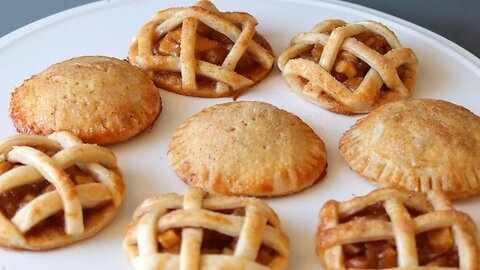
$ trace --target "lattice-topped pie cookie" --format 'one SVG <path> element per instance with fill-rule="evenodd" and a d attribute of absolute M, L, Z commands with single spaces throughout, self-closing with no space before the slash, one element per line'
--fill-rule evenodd
<path fill-rule="evenodd" d="M 424 192 L 434 189 L 443 191 L 449 198 L 460 198 L 474 195 L 480 193 L 480 118 L 465 108 L 446 101 L 438 100 L 420 100 L 400 101 L 389 103 L 382 106 L 356 122 L 342 137 L 339 144 L 341 154 L 352 169 L 377 186 L 402 188 L 413 191 Z"/>
<path fill-rule="evenodd" d="M 453 269 L 476 270 L 480 268 L 480 239 L 477 228 L 469 216 L 454 209 L 451 204 L 440 191 L 431 191 L 426 194 L 389 189 L 379 189 L 363 197 L 357 197 L 347 202 L 328 201 L 321 210 L 319 216 L 319 225 L 317 233 L 317 250 L 325 269 Z"/>
<path fill-rule="evenodd" d="M 416 78 L 418 60 L 411 49 L 402 47 L 394 33 L 385 26 L 379 23 L 371 21 L 361 21 L 348 24 L 340 20 L 327 20 L 318 24 L 309 32 L 300 34 L 293 38 L 289 46 L 279 57 L 278 64 L 286 81 L 295 92 L 307 100 L 333 112 L 344 114 L 366 113 L 385 103 L 408 98 L 412 94 Z"/>
<path fill-rule="evenodd" d="M 8 248 L 34 250 L 43 250 L 61 247 L 89 237 L 95 234 L 112 220 L 124 196 L 124 187 L 123 178 L 117 166 L 117 160 L 113 153 L 107 149 L 96 145 L 85 144 L 71 132 L 58 132 L 46 137 L 35 135 L 18 135 L 0 141 L 0 245 Z"/>
<path fill-rule="evenodd" d="M 272 68 L 274 60 L 272 49 L 266 40 L 255 31 L 257 21 L 250 14 L 241 12 L 220 12 L 210 1 L 200 1 L 193 6 L 184 8 L 171 8 L 156 13 L 148 23 L 143 26 L 131 45 L 128 58 L 131 63 L 145 70 L 151 77 L 157 86 L 179 94 L 209 98 L 229 96 L 237 96 L 252 87 L 268 75 Z"/>
<path fill-rule="evenodd" d="M 184 197 L 171 193 L 152 197 L 144 201 L 137 209 L 134 214 L 133 220 L 126 232 L 124 247 L 127 255 L 137 270 L 144 269 L 200 269 L 285 269 L 288 260 L 289 250 L 289 241 L 286 235 L 281 230 L 280 220 L 271 208 L 259 199 L 244 197 L 223 196 L 211 195 L 198 188 L 190 188 Z"/>

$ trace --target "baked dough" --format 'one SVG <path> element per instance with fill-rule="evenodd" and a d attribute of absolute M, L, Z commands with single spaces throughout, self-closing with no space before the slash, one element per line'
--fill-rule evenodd
<path fill-rule="evenodd" d="M 340 142 L 340 151 L 350 167 L 375 185 L 385 187 L 396 187 L 416 191 L 425 192 L 431 190 L 442 190 L 451 198 L 458 198 L 470 196 L 476 194 L 480 191 L 480 118 L 465 108 L 445 101 L 437 100 L 412 100 L 386 104 L 361 119 L 344 134 Z"/>
<path fill-rule="evenodd" d="M 323 177 L 326 172 L 326 155 L 324 143 L 309 126 L 296 116 L 266 103 L 245 101 L 219 104 L 203 110 L 190 118 L 180 126 L 174 134 L 168 149 L 168 156 L 173 168 L 181 179 L 190 185 L 200 187 L 212 193 L 229 194 L 252 196 L 275 196 L 289 194 L 299 191 L 313 184 Z"/>
<path fill-rule="evenodd" d="M 210 1 L 200 1 L 193 6 L 182 8 L 172 8 L 157 12 L 149 22 L 143 26 L 131 45 L 128 58 L 131 63 L 138 66 L 146 71 L 154 81 L 157 86 L 179 94 L 193 96 L 210 98 L 230 96 L 236 97 L 258 83 L 266 77 L 273 67 L 274 59 L 272 49 L 268 42 L 255 31 L 256 19 L 248 13 L 240 12 L 220 12 Z"/>
<path fill-rule="evenodd" d="M 117 166 L 117 160 L 113 153 L 107 149 L 96 145 L 85 144 L 71 132 L 56 132 L 47 137 L 36 135 L 17 135 L 0 141 L 0 245 L 8 248 L 32 250 L 43 250 L 62 247 L 92 236 L 109 223 L 115 215 L 123 199 L 124 193 L 124 185 L 123 178 Z"/>
<path fill-rule="evenodd" d="M 139 69 L 124 61 L 109 57 L 99 56 L 84 56 L 70 59 L 54 65 L 27 80 L 12 93 L 10 104 L 10 115 L 17 130 L 23 133 L 46 135 L 56 131 L 66 130 L 74 133 L 87 143 L 106 144 L 114 143 L 126 140 L 150 128 L 161 112 L 161 101 L 159 92 L 149 77 Z"/>
<path fill-rule="evenodd" d="M 441 269 L 452 269 L 475 270 L 480 268 L 480 237 L 474 221 L 466 214 L 455 210 L 441 191 L 430 191 L 426 194 L 390 189 L 380 189 L 362 197 L 356 197 L 346 202 L 328 201 L 322 208 L 319 214 L 319 225 L 316 238 L 317 251 L 326 270 L 341 269 L 414 269 L 422 270 Z"/>
<path fill-rule="evenodd" d="M 151 269 L 189 269 L 194 270 L 217 269 L 265 269 L 278 270 L 285 269 L 288 261 L 289 251 L 289 238 L 283 233 L 278 217 L 270 207 L 259 199 L 244 197 L 210 195 L 198 188 L 190 188 L 184 197 L 171 193 L 152 197 L 144 201 L 135 211 L 132 222 L 127 229 L 124 241 L 124 250 L 136 270 Z"/>
<path fill-rule="evenodd" d="M 377 22 L 371 21 L 360 21 L 348 24 L 341 20 L 327 20 L 318 24 L 309 32 L 300 34 L 293 38 L 289 46 L 279 57 L 278 64 L 285 79 L 293 91 L 303 98 L 328 110 L 342 114 L 367 113 L 385 103 L 408 98 L 412 94 L 415 84 L 418 61 L 413 51 L 408 48 L 403 48 L 394 33 L 385 26 Z"/>

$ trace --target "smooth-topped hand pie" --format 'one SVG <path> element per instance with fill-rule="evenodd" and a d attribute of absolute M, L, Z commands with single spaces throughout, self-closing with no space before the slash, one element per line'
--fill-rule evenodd
<path fill-rule="evenodd" d="M 266 40 L 255 31 L 257 21 L 250 14 L 241 12 L 220 12 L 210 1 L 200 1 L 193 6 L 184 8 L 172 8 L 161 11 L 155 14 L 149 23 L 143 26 L 131 46 L 128 58 L 131 63 L 145 70 L 151 77 L 157 86 L 179 94 L 193 96 L 213 98 L 217 97 L 232 96 L 236 97 L 256 84 L 268 75 L 272 68 L 274 60 L 272 49 Z"/>
<path fill-rule="evenodd" d="M 117 160 L 113 153 L 107 149 L 96 145 L 85 144 L 71 132 L 58 132 L 46 137 L 35 135 L 17 135 L 0 141 L 0 245 L 8 248 L 34 250 L 43 250 L 61 247 L 89 237 L 95 234 L 112 220 L 115 215 L 124 195 L 124 187 L 123 178 L 117 166 Z"/>
<path fill-rule="evenodd" d="M 53 65 L 27 80 L 11 94 L 10 107 L 10 116 L 15 126 L 20 133 L 47 135 L 57 131 L 71 131 L 85 143 L 105 144 L 117 143 L 129 139 L 150 129 L 154 124 L 162 109 L 160 94 L 153 82 L 143 71 L 125 61 L 110 57 L 100 56 L 83 56 L 69 59 Z"/>
<path fill-rule="evenodd" d="M 347 24 L 340 20 L 327 20 L 318 24 L 309 32 L 300 34 L 293 38 L 289 46 L 279 57 L 278 64 L 286 81 L 295 92 L 305 99 L 333 112 L 344 114 L 367 113 L 373 109 L 385 103 L 408 98 L 412 94 L 416 78 L 418 60 L 411 49 L 402 47 L 394 33 L 385 26 L 379 23 L 371 21 L 361 21 Z"/>
<path fill-rule="evenodd" d="M 425 100 L 421 99 L 393 102 L 382 106 L 356 122 L 342 137 L 339 144 L 340 152 L 350 167 L 370 182 L 381 187 L 395 187 L 420 192 L 425 192 L 431 190 L 441 190 L 450 198 L 460 198 L 480 194 L 480 118 L 465 108 L 446 101 L 438 100 Z"/>
<path fill-rule="evenodd" d="M 168 148 L 168 157 L 173 168 L 179 177 L 189 185 L 202 188 L 211 193 L 229 195 L 252 196 L 277 196 L 291 194 L 302 190 L 320 181 L 326 175 L 327 159 L 325 144 L 315 131 L 298 117 L 286 111 L 267 103 L 247 101 L 238 101 L 214 105 L 205 109 L 188 119 L 181 125 L 177 129 Z"/>
<path fill-rule="evenodd" d="M 451 269 L 476 270 L 480 268 L 479 260 L 480 256 L 480 240 L 477 228 L 469 216 L 454 209 L 451 204 L 440 191 L 431 191 L 426 194 L 389 189 L 380 189 L 362 197 L 357 197 L 347 202 L 328 201 L 321 210 L 319 216 L 319 225 L 317 233 L 317 251 L 326 269 L 426 269 Z"/>
<path fill-rule="evenodd" d="M 271 208 L 259 199 L 245 197 L 223 196 L 211 195 L 198 188 L 190 188 L 184 197 L 171 193 L 152 197 L 146 200 L 136 209 L 132 222 L 126 232 L 124 243 L 125 252 L 137 270 L 144 269 L 199 269 L 253 269 L 251 270 L 285 269 L 288 260 L 289 250 L 289 241 L 286 235 L 281 230 L 280 220 Z"/>

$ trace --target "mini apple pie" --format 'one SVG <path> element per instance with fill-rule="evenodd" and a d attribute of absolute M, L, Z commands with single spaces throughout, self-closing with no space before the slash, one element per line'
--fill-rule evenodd
<path fill-rule="evenodd" d="M 289 250 L 289 239 L 281 230 L 280 220 L 271 208 L 259 199 L 245 197 L 219 196 L 209 194 L 198 188 L 190 188 L 184 197 L 171 193 L 152 197 L 144 201 L 135 211 L 132 222 L 127 229 L 124 241 L 124 247 L 126 254 L 137 270 L 146 269 L 195 269 L 285 269 L 288 260 Z"/>
<path fill-rule="evenodd" d="M 131 65 L 126 61 L 104 56 L 83 56 L 69 59 L 53 65 L 27 80 L 11 94 L 10 107 L 10 116 L 15 126 L 20 133 L 47 135 L 57 131 L 71 131 L 85 143 L 105 144 L 117 143 L 129 139 L 150 129 L 160 114 L 162 109 L 160 93 L 150 78 L 140 69 Z"/>
<path fill-rule="evenodd" d="M 192 96 L 212 98 L 230 96 L 236 97 L 256 84 L 266 77 L 272 68 L 274 60 L 273 52 L 268 42 L 254 30 L 258 22 L 250 14 L 241 12 L 220 12 L 210 1 L 200 1 L 193 6 L 184 8 L 172 8 L 157 12 L 147 24 L 143 26 L 131 45 L 128 58 L 130 62 L 146 71 L 154 81 L 157 86 L 179 94 Z"/>
<path fill-rule="evenodd" d="M 476 270 L 480 268 L 480 237 L 475 224 L 467 214 L 455 210 L 441 191 L 431 191 L 426 194 L 390 189 L 380 189 L 362 197 L 357 197 L 347 202 L 328 201 L 321 210 L 319 216 L 319 225 L 316 238 L 317 251 L 326 270 L 351 269 L 451 269 Z"/>
<path fill-rule="evenodd" d="M 286 195 L 298 192 L 318 182 L 326 175 L 327 159 L 325 144 L 312 128 L 295 115 L 267 103 L 247 101 L 238 101 L 214 105 L 201 111 L 184 122 L 177 129 L 168 148 L 168 157 L 173 168 L 179 177 L 186 183 L 192 186 L 199 187 L 211 193 L 229 195 L 252 196 L 275 196 Z"/>
<path fill-rule="evenodd" d="M 71 132 L 58 132 L 46 137 L 35 135 L 18 135 L 0 141 L 0 245 L 8 248 L 32 250 L 43 250 L 61 247 L 92 236 L 109 223 L 115 215 L 124 195 L 124 187 L 123 178 L 117 166 L 117 160 L 113 153 L 107 149 L 96 145 L 85 144 Z"/>
<path fill-rule="evenodd" d="M 279 57 L 278 64 L 286 81 L 295 92 L 305 99 L 333 112 L 344 114 L 367 113 L 373 109 L 387 102 L 406 99 L 412 94 L 415 84 L 418 61 L 415 55 L 411 49 L 402 47 L 394 33 L 385 26 L 379 23 L 371 21 L 361 21 L 347 24 L 340 20 L 327 20 L 315 26 L 310 32 L 300 34 L 293 38 L 289 46 Z"/>
<path fill-rule="evenodd" d="M 445 101 L 437 100 L 410 100 L 389 103 L 375 110 L 355 123 L 342 137 L 339 144 L 341 154 L 351 168 L 370 182 L 381 187 L 395 187 L 420 192 L 426 192 L 430 190 L 441 190 L 450 198 L 460 198 L 474 195 L 480 193 L 480 118 L 465 108 Z"/>

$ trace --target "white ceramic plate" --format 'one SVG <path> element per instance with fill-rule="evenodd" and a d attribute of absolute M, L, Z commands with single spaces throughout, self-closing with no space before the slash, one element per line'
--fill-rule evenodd
<path fill-rule="evenodd" d="M 414 97 L 444 99 L 464 106 L 480 115 L 480 60 L 453 43 L 429 31 L 391 16 L 363 7 L 336 1 L 296 1 L 292 0 L 274 1 L 267 0 L 241 1 L 216 0 L 217 8 L 226 11 L 246 11 L 255 16 L 259 22 L 257 30 L 270 42 L 277 57 L 296 33 L 307 31 L 324 19 L 339 18 L 349 21 L 370 19 L 382 22 L 395 32 L 404 46 L 413 48 L 421 62 Z M 122 251 L 123 230 L 127 225 L 136 206 L 147 197 L 158 193 L 173 192 L 183 193 L 187 187 L 175 174 L 169 166 L 166 151 L 171 135 L 179 124 L 198 111 L 213 104 L 226 102 L 232 99 L 204 99 L 187 97 L 161 91 L 164 109 L 151 132 L 144 134 L 126 142 L 110 147 L 117 155 L 126 180 L 126 198 L 114 222 L 97 235 L 87 240 L 61 249 L 45 252 L 20 252 L 0 249 L 0 270 L 33 268 L 37 270 L 82 269 L 132 269 Z M 154 12 L 168 7 L 192 5 L 195 1 L 126 1 L 122 0 L 96 3 L 73 9 L 41 20 L 16 31 L 0 39 L 0 138 L 17 134 L 8 115 L 9 93 L 24 80 L 55 63 L 75 56 L 92 55 L 104 55 L 125 58 L 132 38 Z M 317 213 L 327 199 L 346 200 L 356 195 L 366 194 L 375 188 L 349 169 L 339 154 L 337 146 L 340 137 L 359 117 L 344 116 L 331 113 L 304 101 L 290 91 L 276 67 L 271 75 L 238 99 L 266 101 L 296 114 L 312 127 L 327 145 L 328 163 L 328 173 L 324 179 L 312 187 L 298 194 L 267 200 L 280 216 L 284 229 L 291 239 L 291 253 L 289 269 L 320 269 L 320 263 L 314 252 L 314 236 L 317 224 Z M 455 202 L 456 206 L 472 215 L 480 225 L 479 198 Z"/>

